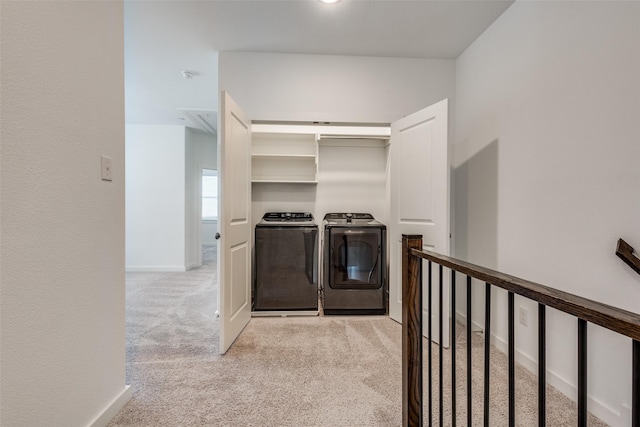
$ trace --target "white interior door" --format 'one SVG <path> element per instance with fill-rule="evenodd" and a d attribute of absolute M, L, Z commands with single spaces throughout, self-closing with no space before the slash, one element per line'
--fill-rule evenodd
<path fill-rule="evenodd" d="M 219 349 L 221 354 L 225 353 L 249 321 L 251 317 L 251 289 L 250 285 L 251 269 L 251 211 L 250 189 L 251 165 L 250 159 L 251 139 L 251 124 L 247 117 L 233 100 L 226 92 L 221 92 L 221 113 L 219 151 L 219 229 L 220 237 L 218 241 L 218 274 L 219 292 L 218 296 L 220 316 L 220 338 Z"/>
<path fill-rule="evenodd" d="M 401 239 L 403 234 L 419 234 L 423 236 L 424 249 L 449 255 L 449 166 L 447 141 L 448 111 L 448 103 L 446 99 L 391 124 L 390 165 L 390 186 L 391 216 L 389 238 L 390 248 L 389 307 L 390 317 L 400 323 L 402 319 Z M 432 339 L 437 342 L 439 322 L 438 312 L 439 304 L 438 268 L 434 263 L 432 281 Z M 449 274 L 445 273 L 443 279 L 443 345 L 449 347 Z M 427 290 L 428 278 L 427 262 L 423 262 L 423 334 L 427 336 L 428 314 L 428 294 Z"/>

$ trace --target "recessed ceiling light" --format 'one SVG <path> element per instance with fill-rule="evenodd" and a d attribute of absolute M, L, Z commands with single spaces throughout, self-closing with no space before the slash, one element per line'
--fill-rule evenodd
<path fill-rule="evenodd" d="M 338 2 L 341 0 L 318 0 L 321 2 L 327 4 L 333 4 Z"/>

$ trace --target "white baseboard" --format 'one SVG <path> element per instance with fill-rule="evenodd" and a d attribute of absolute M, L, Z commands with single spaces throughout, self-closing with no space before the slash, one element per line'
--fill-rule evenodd
<path fill-rule="evenodd" d="M 460 312 L 456 311 L 456 322 L 461 323 L 466 325 L 466 316 Z"/>
<path fill-rule="evenodd" d="M 456 311 L 456 321 L 465 325 L 467 324 L 466 313 L 461 313 L 463 312 Z M 474 321 L 472 321 L 472 331 L 475 332 L 483 331 L 483 327 Z"/>
<path fill-rule="evenodd" d="M 318 316 L 320 311 L 316 310 L 287 311 L 283 310 L 283 311 L 251 311 L 251 317 L 289 317 L 312 316 Z"/>
<path fill-rule="evenodd" d="M 187 271 L 193 269 L 197 267 L 199 267 L 203 264 L 196 262 L 195 262 L 188 265 L 185 270 Z"/>
<path fill-rule="evenodd" d="M 90 427 L 106 427 L 109 422 L 114 418 L 130 399 L 132 395 L 132 391 L 129 385 L 126 385 L 124 389 L 102 412 L 102 413 L 95 418 L 94 421 L 89 424 Z"/>
<path fill-rule="evenodd" d="M 183 266 L 126 266 L 125 269 L 126 272 L 184 272 L 188 270 Z"/>
<path fill-rule="evenodd" d="M 591 395 L 588 395 L 588 411 L 612 427 L 620 427 L 630 425 L 630 409 L 626 408 L 622 405 L 621 409 L 617 411 Z M 547 383 L 575 402 L 577 398 L 577 386 L 554 371 L 547 369 L 546 373 Z M 537 361 L 527 354 L 517 349 L 516 350 L 516 361 L 531 372 L 537 375 L 538 365 Z M 506 341 L 492 333 L 491 339 L 492 343 L 497 349 L 506 354 L 508 351 L 508 345 Z"/>
<path fill-rule="evenodd" d="M 624 404 L 622 405 L 621 416 L 621 422 L 623 422 L 624 423 L 619 425 L 630 426 L 632 422 L 632 410 L 628 405 Z"/>

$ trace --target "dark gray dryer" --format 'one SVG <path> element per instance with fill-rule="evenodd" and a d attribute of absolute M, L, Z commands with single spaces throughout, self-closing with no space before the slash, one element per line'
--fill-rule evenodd
<path fill-rule="evenodd" d="M 318 315 L 318 226 L 314 223 L 312 213 L 268 212 L 263 217 L 262 221 L 255 226 L 255 271 L 253 311 L 255 315 L 283 314 L 282 312 L 295 311 L 299 314 Z"/>
<path fill-rule="evenodd" d="M 323 276 L 321 293 L 324 314 L 385 314 L 387 306 L 386 295 L 386 226 L 375 220 L 370 213 L 329 213 L 324 216 L 323 257 Z"/>

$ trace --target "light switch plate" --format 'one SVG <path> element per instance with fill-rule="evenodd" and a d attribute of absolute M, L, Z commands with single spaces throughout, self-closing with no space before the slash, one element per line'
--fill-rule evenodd
<path fill-rule="evenodd" d="M 103 155 L 101 155 L 101 176 L 102 180 L 108 181 L 112 181 L 112 171 L 111 158 Z"/>
<path fill-rule="evenodd" d="M 526 327 L 528 326 L 528 311 L 525 307 L 521 306 L 519 308 L 519 323 Z"/>

